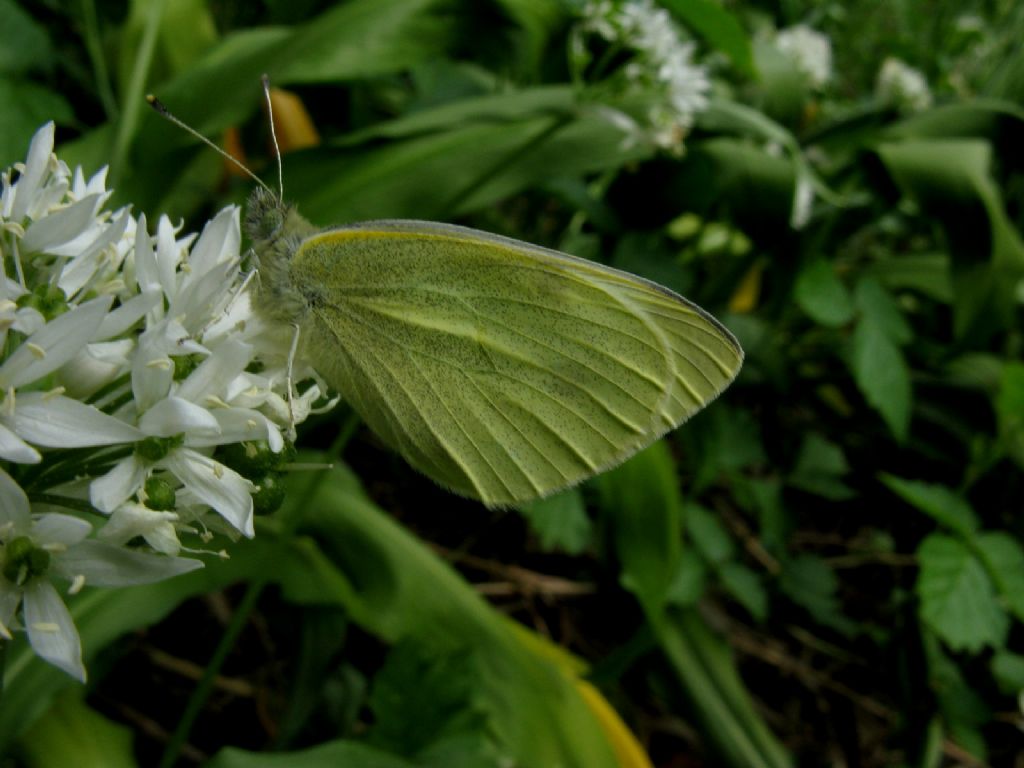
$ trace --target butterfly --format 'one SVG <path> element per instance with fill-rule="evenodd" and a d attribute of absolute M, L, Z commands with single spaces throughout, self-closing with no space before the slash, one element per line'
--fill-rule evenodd
<path fill-rule="evenodd" d="M 381 220 L 318 230 L 261 182 L 249 199 L 244 226 L 260 266 L 252 306 L 266 321 L 295 327 L 294 353 L 308 362 L 353 407 L 374 432 L 418 470 L 450 490 L 493 507 L 517 505 L 565 489 L 622 462 L 698 412 L 730 384 L 742 366 L 743 352 L 735 337 L 707 312 L 669 289 L 638 276 L 571 255 L 465 227 L 425 221 Z"/>

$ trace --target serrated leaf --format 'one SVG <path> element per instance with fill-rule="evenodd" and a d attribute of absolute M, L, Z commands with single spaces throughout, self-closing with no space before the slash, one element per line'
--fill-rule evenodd
<path fill-rule="evenodd" d="M 1024 656 L 1004 650 L 993 655 L 990 666 L 993 676 L 1001 692 L 1008 695 L 1019 695 L 1024 689 Z"/>
<path fill-rule="evenodd" d="M 831 263 L 824 259 L 819 259 L 804 267 L 799 274 L 794 289 L 794 296 L 798 304 L 805 313 L 820 324 L 829 327 L 840 327 L 851 321 L 854 315 L 854 305 L 848 289 L 839 279 Z"/>
<path fill-rule="evenodd" d="M 917 550 L 920 566 L 916 589 L 920 602 L 921 619 L 936 632 L 952 650 L 978 652 L 987 646 L 997 648 L 1004 646 L 1009 628 L 1009 618 L 999 605 L 994 587 L 984 567 L 965 544 L 959 540 L 942 534 L 930 534 Z"/>
<path fill-rule="evenodd" d="M 591 540 L 592 528 L 580 490 L 573 488 L 558 494 L 520 506 L 520 511 L 529 521 L 531 527 L 539 536 L 542 547 L 548 551 L 559 549 L 573 555 L 583 552 Z"/>
<path fill-rule="evenodd" d="M 928 673 L 929 684 L 937 699 L 941 713 L 954 740 L 984 762 L 987 756 L 985 740 L 979 728 L 990 720 L 991 713 L 984 699 L 967 683 L 958 665 L 946 655 L 936 637 L 930 632 L 924 631 L 921 636 Z"/>
<path fill-rule="evenodd" d="M 1010 611 L 1019 621 L 1024 621 L 1024 549 L 1018 541 L 1006 532 L 997 531 L 984 533 L 977 536 L 974 542 L 991 578 Z"/>
<path fill-rule="evenodd" d="M 693 553 L 684 553 L 680 560 L 675 574 L 669 585 L 666 595 L 666 602 L 676 606 L 688 606 L 696 604 L 705 592 L 707 581 L 707 569 L 702 560 Z"/>
<path fill-rule="evenodd" d="M 757 573 L 741 563 L 737 562 L 726 562 L 718 571 L 718 575 L 725 590 L 744 607 L 755 620 L 762 621 L 766 619 L 768 614 L 768 597 L 763 584 Z"/>
<path fill-rule="evenodd" d="M 716 566 L 732 559 L 735 555 L 735 546 L 732 538 L 729 533 L 712 512 L 697 504 L 691 503 L 685 505 L 684 516 L 686 531 L 693 543 L 695 548 L 707 561 Z"/>
<path fill-rule="evenodd" d="M 441 765 L 435 758 L 438 753 L 446 750 L 446 744 L 457 742 L 464 756 L 462 762 L 472 754 L 472 765 L 498 765 L 494 747 L 489 742 L 489 716 L 485 700 L 480 694 L 479 681 L 487 672 L 472 647 L 437 652 L 412 641 L 401 643 L 392 650 L 384 666 L 375 678 L 369 701 L 375 722 L 368 734 L 369 743 L 424 764 L 424 756 L 434 756 L 428 764 Z"/>
<path fill-rule="evenodd" d="M 885 485 L 904 500 L 922 512 L 928 515 L 941 524 L 962 535 L 969 538 L 978 530 L 979 524 L 974 512 L 966 501 L 946 486 L 901 478 L 893 475 L 883 474 L 880 478 Z"/>
<path fill-rule="evenodd" d="M 883 326 L 869 315 L 860 318 L 853 335 L 853 347 L 850 362 L 856 383 L 867 401 L 879 412 L 895 437 L 901 441 L 905 440 L 908 431 L 911 413 L 911 386 L 909 369 L 902 353 L 888 336 Z"/>
<path fill-rule="evenodd" d="M 852 497 L 855 493 L 839 479 L 849 472 L 849 466 L 841 447 L 812 432 L 804 437 L 793 471 L 787 479 L 789 485 L 831 500 L 844 500 Z"/>
<path fill-rule="evenodd" d="M 842 612 L 840 603 L 837 597 L 838 580 L 834 572 L 821 558 L 811 555 L 801 555 L 784 561 L 782 571 L 779 576 L 779 588 L 797 604 L 804 608 L 819 622 L 846 634 L 852 634 L 856 627 Z"/>
<path fill-rule="evenodd" d="M 855 290 L 855 301 L 857 308 L 862 315 L 870 315 L 893 343 L 903 346 L 913 339 L 913 333 L 894 299 L 876 279 L 869 277 L 862 277 L 857 283 Z"/>
<path fill-rule="evenodd" d="M 1000 377 L 998 393 L 995 402 L 1000 437 L 1010 455 L 1020 467 L 1024 467 L 1024 364 L 1015 361 L 1005 363 Z"/>

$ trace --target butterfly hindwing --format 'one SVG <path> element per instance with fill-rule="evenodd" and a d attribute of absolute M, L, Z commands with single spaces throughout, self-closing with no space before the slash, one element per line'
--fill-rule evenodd
<path fill-rule="evenodd" d="M 325 231 L 304 240 L 293 256 L 290 270 L 293 283 L 308 299 L 309 313 L 301 328 L 308 349 L 318 350 L 311 361 L 357 410 L 375 432 L 421 471 L 449 488 L 493 506 L 513 504 L 552 493 L 624 460 L 712 400 L 733 379 L 743 357 L 734 339 L 719 324 L 689 302 L 652 283 L 588 261 L 465 228 L 425 222 L 384 221 Z"/>

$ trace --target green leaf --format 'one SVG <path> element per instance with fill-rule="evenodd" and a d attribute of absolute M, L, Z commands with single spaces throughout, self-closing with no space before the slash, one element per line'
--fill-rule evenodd
<path fill-rule="evenodd" d="M 718 571 L 718 576 L 727 592 L 746 609 L 749 614 L 757 621 L 764 621 L 768 614 L 768 596 L 759 575 L 748 567 L 741 563 L 733 561 L 722 564 Z"/>
<path fill-rule="evenodd" d="M 1024 364 L 1017 361 L 1010 361 L 1003 366 L 999 383 L 999 388 L 995 403 L 1000 438 L 1009 454 L 1019 466 L 1024 467 Z"/>
<path fill-rule="evenodd" d="M 340 740 L 324 743 L 308 749 L 291 752 L 260 753 L 229 747 L 218 752 L 214 758 L 204 764 L 209 768 L 337 768 L 341 766 L 348 768 L 417 768 L 413 763 L 365 745 L 348 741 Z"/>
<path fill-rule="evenodd" d="M 983 699 L 965 680 L 957 664 L 947 656 L 933 634 L 927 631 L 922 633 L 924 654 L 928 670 L 929 683 L 938 701 L 939 707 L 954 741 L 984 762 L 987 756 L 986 741 L 979 729 L 991 719 L 991 712 Z"/>
<path fill-rule="evenodd" d="M 805 313 L 820 324 L 829 327 L 840 327 L 851 321 L 854 315 L 854 306 L 849 291 L 837 276 L 831 262 L 825 259 L 819 259 L 812 262 L 802 269 L 795 284 L 795 298 L 798 304 Z"/>
<path fill-rule="evenodd" d="M 113 723 L 86 705 L 83 699 L 85 689 L 75 688 L 67 691 L 46 712 L 20 740 L 20 750 L 28 768 L 72 765 L 78 768 L 134 768 L 137 764 L 133 754 L 132 733 L 126 726 Z"/>
<path fill-rule="evenodd" d="M 384 666 L 375 678 L 369 704 L 375 719 L 367 738 L 371 744 L 416 760 L 417 765 L 456 765 L 438 763 L 435 755 L 447 751 L 454 743 L 462 753 L 457 765 L 489 766 L 497 768 L 501 761 L 488 737 L 492 731 L 486 699 L 480 695 L 479 679 L 489 672 L 472 647 L 438 652 L 411 642 L 402 642 L 392 650 Z"/>
<path fill-rule="evenodd" d="M 990 668 L 993 676 L 1001 692 L 1007 695 L 1018 696 L 1024 689 L 1024 655 L 1017 654 L 1003 649 L 994 654 L 990 662 Z"/>
<path fill-rule="evenodd" d="M 0 16 L 3 20 L 0 30 L 0 75 L 22 74 L 32 69 L 49 69 L 54 62 L 54 52 L 46 29 L 38 23 L 16 3 L 9 0 L 0 0 Z M 17 111 L 17 102 L 3 101 L 5 112 Z"/>
<path fill-rule="evenodd" d="M 833 628 L 850 636 L 856 629 L 855 624 L 843 614 L 842 607 L 837 595 L 839 583 L 834 571 L 821 558 L 811 555 L 799 555 L 783 561 L 783 569 L 779 576 L 779 588 L 795 603 L 803 607 L 820 623 Z"/>
<path fill-rule="evenodd" d="M 707 569 L 702 560 L 693 553 L 684 553 L 680 560 L 675 574 L 667 590 L 666 601 L 670 604 L 676 606 L 694 606 L 705 593 L 708 577 Z"/>
<path fill-rule="evenodd" d="M 538 534 L 542 547 L 548 551 L 560 549 L 571 555 L 582 553 L 591 541 L 592 525 L 586 513 L 584 502 L 579 489 L 575 488 L 520 506 L 520 511 L 528 520 L 532 529 Z"/>
<path fill-rule="evenodd" d="M 1009 611 L 1019 620 L 1024 622 L 1024 549 L 1016 539 L 1008 533 L 1000 531 L 981 533 L 974 539 L 974 543 L 991 579 L 996 586 Z"/>
<path fill-rule="evenodd" d="M 687 503 L 684 508 L 684 516 L 686 531 L 696 550 L 713 566 L 719 566 L 735 557 L 735 545 L 729 533 L 714 514 L 705 508 L 695 503 Z"/>
<path fill-rule="evenodd" d="M 729 11 L 713 0 L 660 0 L 661 4 L 668 9 L 708 43 L 712 47 L 727 55 L 739 72 L 748 77 L 753 77 L 755 73 L 751 43 L 740 21 Z"/>
<path fill-rule="evenodd" d="M 907 502 L 939 523 L 969 539 L 977 532 L 979 525 L 976 515 L 967 502 L 946 486 L 901 478 L 883 473 L 880 478 L 887 487 Z"/>
<path fill-rule="evenodd" d="M 67 124 L 73 121 L 74 116 L 70 106 L 63 96 L 30 81 L 0 76 L 0 105 L 18 105 L 16 109 L 8 108 L 0 109 L 0 168 L 24 160 L 31 138 L 44 123 L 51 120 L 59 124 Z"/>
<path fill-rule="evenodd" d="M 991 175 L 992 146 L 989 142 L 972 139 L 910 139 L 878 145 L 877 152 L 895 181 L 905 193 L 916 199 L 924 212 L 944 227 L 953 258 L 954 318 L 957 337 L 977 336 L 982 339 L 1012 322 L 1015 305 L 1015 286 L 1024 273 L 1024 242 L 1007 214 L 1000 190 Z"/>
<path fill-rule="evenodd" d="M 909 369 L 902 353 L 889 337 L 885 328 L 879 320 L 869 315 L 860 318 L 854 331 L 852 353 L 850 362 L 856 383 L 867 401 L 880 413 L 895 437 L 901 441 L 906 438 L 909 427 L 911 412 L 911 386 Z"/>
<path fill-rule="evenodd" d="M 876 280 L 870 277 L 862 277 L 857 283 L 855 290 L 855 302 L 861 315 L 869 315 L 883 330 L 888 338 L 895 344 L 901 346 L 910 342 L 914 336 L 911 329 L 893 298 Z"/>
<path fill-rule="evenodd" d="M 575 670 L 553 655 L 537 651 L 544 645 L 538 637 L 514 626 L 492 608 L 452 568 L 367 499 L 351 471 L 336 465 L 332 471 L 291 478 L 287 509 L 302 509 L 302 531 L 314 536 L 348 586 L 338 590 L 320 578 L 309 585 L 322 599 L 341 599 L 356 623 L 391 643 L 411 642 L 439 658 L 473 649 L 479 669 L 474 690 L 475 702 L 487 712 L 493 741 L 510 762 L 523 765 L 563 765 L 567 768 L 612 768 L 616 765 L 612 750 L 598 720 L 578 691 Z M 520 635 L 535 639 L 526 643 Z"/>
<path fill-rule="evenodd" d="M 944 304 L 952 303 L 954 294 L 951 278 L 950 257 L 944 253 L 914 253 L 893 255 L 875 261 L 863 273 L 874 277 L 890 290 L 914 290 L 927 297 Z"/>
<path fill-rule="evenodd" d="M 987 646 L 997 648 L 1004 646 L 1009 628 L 1009 618 L 1000 606 L 993 586 L 984 567 L 965 544 L 957 539 L 941 534 L 932 534 L 925 538 L 918 550 L 920 566 L 916 589 L 920 602 L 921 619 L 936 632 L 953 650 L 977 652 Z"/>
<path fill-rule="evenodd" d="M 849 466 L 841 447 L 827 440 L 817 433 L 811 432 L 804 436 L 794 468 L 786 481 L 789 485 L 834 501 L 839 501 L 851 498 L 856 494 L 840 479 L 849 472 Z"/>
<path fill-rule="evenodd" d="M 659 441 L 615 469 L 600 476 L 594 481 L 600 493 L 600 505 L 609 522 L 612 539 L 621 564 L 621 579 L 625 587 L 633 592 L 651 616 L 660 616 L 668 591 L 676 575 L 681 547 L 682 504 L 677 483 L 675 463 L 664 441 Z"/>

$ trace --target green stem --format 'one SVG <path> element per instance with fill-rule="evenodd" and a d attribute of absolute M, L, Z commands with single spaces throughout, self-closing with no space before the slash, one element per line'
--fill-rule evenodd
<path fill-rule="evenodd" d="M 213 689 L 214 682 L 229 654 L 258 603 L 260 597 L 268 582 L 267 578 L 262 578 L 249 585 L 232 618 L 231 622 L 209 661 L 161 758 L 160 768 L 171 768 L 175 763 L 187 739 L 196 720 L 202 711 Z M 360 416 L 351 410 L 330 450 L 330 455 L 339 457 L 360 424 Z M 322 476 L 309 484 L 301 500 L 291 508 L 301 511 L 307 509 L 320 484 L 327 474 L 322 472 Z M 301 515 L 281 516 L 280 535 L 284 536 L 293 532 L 300 521 Z"/>
<path fill-rule="evenodd" d="M 448 218 L 457 214 L 460 207 L 484 186 L 495 178 L 508 168 L 520 162 L 523 157 L 546 142 L 557 132 L 571 122 L 573 115 L 569 113 L 556 115 L 551 123 L 536 135 L 530 138 L 517 149 L 501 158 L 455 195 L 444 205 L 440 209 L 440 219 Z"/>
<path fill-rule="evenodd" d="M 161 758 L 160 768 L 171 768 L 175 763 L 195 721 L 201 712 L 212 690 L 216 678 L 242 630 L 246 625 L 267 582 L 262 580 L 250 584 L 235 612 L 223 636 L 190 698 L 185 710 Z"/>
<path fill-rule="evenodd" d="M 112 187 L 117 185 L 116 179 L 122 175 L 130 146 L 135 135 L 140 118 L 147 77 L 154 55 L 157 38 L 166 0 L 151 0 L 142 36 L 132 69 L 132 74 L 125 95 L 123 107 L 111 155 Z"/>
<path fill-rule="evenodd" d="M 84 38 L 88 54 L 92 65 L 98 93 L 108 119 L 115 119 L 118 115 L 118 106 L 113 91 L 102 48 L 97 15 L 94 0 L 82 0 L 81 4 L 83 17 L 85 24 L 85 33 Z"/>

